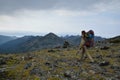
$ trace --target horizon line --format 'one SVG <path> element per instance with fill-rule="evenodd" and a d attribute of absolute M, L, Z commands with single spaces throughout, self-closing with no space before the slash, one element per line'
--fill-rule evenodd
<path fill-rule="evenodd" d="M 41 32 L 0 32 L 0 35 L 5 36 L 18 37 L 31 36 L 44 36 L 50 33 L 54 33 L 56 35 L 60 37 L 71 36 L 81 36 L 81 34 L 71 32 L 67 33 L 69 32 L 64 33 L 66 32 L 62 33 L 58 33 L 52 32 L 43 32 L 45 33 Z M 108 37 L 98 35 L 94 35 L 96 36 L 106 38 L 110 38 L 114 37 L 119 36 L 119 35 Z"/>

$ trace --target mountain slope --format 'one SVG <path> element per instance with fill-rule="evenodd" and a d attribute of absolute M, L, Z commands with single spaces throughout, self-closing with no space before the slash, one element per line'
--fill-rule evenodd
<path fill-rule="evenodd" d="M 38 50 L 49 48 L 54 48 L 60 46 L 58 47 L 63 46 L 64 42 L 67 41 L 69 42 L 71 46 L 78 46 L 80 42 L 80 36 L 71 36 L 63 37 L 59 37 L 53 33 L 50 33 L 44 36 L 25 36 L 20 38 L 14 39 L 16 40 L 8 41 L 8 42 L 1 45 L 0 46 L 0 53 L 17 53 L 26 52 Z M 101 40 L 104 38 L 99 37 L 95 37 L 95 40 Z"/>
<path fill-rule="evenodd" d="M 26 42 L 22 47 L 26 47 L 26 50 L 29 51 L 38 50 L 48 48 L 53 48 L 57 46 L 62 46 L 64 42 L 65 41 L 56 35 L 52 33 L 50 33 L 42 37 L 37 37 L 33 39 Z"/>
<path fill-rule="evenodd" d="M 42 37 L 43 36 L 27 36 L 20 38 L 19 38 L 15 40 L 10 41 L 0 46 L 0 52 L 9 53 L 24 52 L 38 50 L 46 48 L 52 48 L 58 46 L 62 46 L 64 42 L 64 40 L 56 35 L 52 33 L 50 33 L 46 35 Z"/>
<path fill-rule="evenodd" d="M 0 35 L 0 45 L 5 43 L 11 40 L 16 39 L 16 37 L 13 37 Z"/>
<path fill-rule="evenodd" d="M 117 36 L 112 38 L 106 39 L 111 43 L 120 43 L 120 36 Z"/>
<path fill-rule="evenodd" d="M 1 45 L 0 48 L 0 52 L 10 53 L 13 52 L 22 52 L 24 50 L 21 46 L 26 42 L 35 37 L 31 36 L 23 36 L 25 37 L 15 39 L 15 40 L 8 41 L 8 42 Z"/>
<path fill-rule="evenodd" d="M 71 44 L 75 46 L 79 45 L 80 43 L 81 38 L 78 34 L 78 36 L 66 36 L 63 38 Z"/>

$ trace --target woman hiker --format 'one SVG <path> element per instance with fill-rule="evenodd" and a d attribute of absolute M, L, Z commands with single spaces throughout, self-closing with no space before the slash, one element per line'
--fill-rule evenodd
<path fill-rule="evenodd" d="M 79 49 L 82 51 L 81 53 L 82 55 L 80 60 L 83 60 L 85 57 L 86 54 L 88 58 L 91 60 L 92 64 L 94 61 L 93 59 L 87 50 L 88 47 L 92 47 L 90 46 L 91 45 L 91 42 L 92 42 L 92 44 L 93 44 L 93 39 L 89 39 L 89 34 L 91 30 L 87 33 L 85 31 L 81 31 L 81 42 L 80 42 L 80 46 L 79 46 L 80 48 Z M 94 34 L 94 33 L 93 34 Z M 93 35 L 94 36 L 94 35 Z M 91 41 L 92 40 L 92 41 Z M 93 45 L 92 46 L 93 46 Z"/>

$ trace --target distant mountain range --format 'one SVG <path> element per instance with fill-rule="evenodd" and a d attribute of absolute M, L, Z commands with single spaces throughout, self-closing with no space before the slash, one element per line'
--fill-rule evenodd
<path fill-rule="evenodd" d="M 13 37 L 0 35 L 0 45 L 12 40 L 16 39 L 18 37 Z"/>
<path fill-rule="evenodd" d="M 25 36 L 20 38 L 16 38 L 15 40 L 15 38 L 7 39 L 9 40 L 0 45 L 0 53 L 19 53 L 38 50 L 49 48 L 54 48 L 59 46 L 63 46 L 64 42 L 67 41 L 73 46 L 78 46 L 80 42 L 80 40 L 81 40 L 79 35 L 75 36 L 70 36 L 60 37 L 53 33 L 50 33 L 44 36 Z M 104 38 L 99 37 L 95 37 L 95 40 L 103 40 Z"/>

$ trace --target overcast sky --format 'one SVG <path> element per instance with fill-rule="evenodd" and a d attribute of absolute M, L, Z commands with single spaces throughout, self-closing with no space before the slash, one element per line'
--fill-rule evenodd
<path fill-rule="evenodd" d="M 0 34 L 5 35 L 14 35 L 18 36 L 25 35 L 37 35 L 46 34 L 50 32 L 57 33 L 55 34 L 62 35 L 66 35 L 64 34 L 73 35 L 80 35 L 80 33 L 82 30 L 86 30 L 87 31 L 91 29 L 95 31 L 95 35 L 101 36 L 104 37 L 112 37 L 120 35 L 120 0 L 0 0 Z"/>

